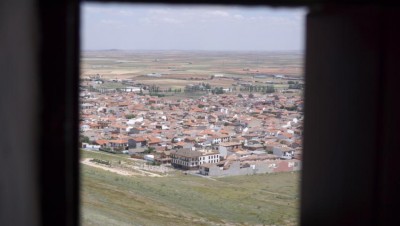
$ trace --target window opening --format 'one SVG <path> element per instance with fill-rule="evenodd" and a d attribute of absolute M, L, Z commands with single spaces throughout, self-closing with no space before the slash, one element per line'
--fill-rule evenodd
<path fill-rule="evenodd" d="M 82 45 L 80 99 L 80 128 L 82 191 L 82 225 L 136 224 L 151 225 L 175 224 L 180 225 L 207 224 L 263 224 L 294 225 L 298 224 L 299 206 L 299 182 L 301 165 L 304 79 L 303 70 L 303 31 L 304 9 L 273 9 L 264 7 L 248 8 L 233 6 L 187 6 L 124 4 L 105 4 L 83 3 L 82 8 Z"/>

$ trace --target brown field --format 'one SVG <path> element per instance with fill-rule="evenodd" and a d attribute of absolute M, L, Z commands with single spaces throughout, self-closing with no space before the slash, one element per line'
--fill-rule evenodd
<path fill-rule="evenodd" d="M 224 74 L 223 78 L 214 79 L 212 82 L 216 86 L 229 86 L 234 82 L 233 78 L 240 78 L 245 81 L 253 81 L 252 75 L 273 74 L 282 74 L 295 77 L 303 76 L 303 57 L 302 53 L 296 52 L 212 52 L 202 51 L 198 52 L 184 51 L 116 51 L 91 51 L 83 53 L 81 64 L 81 76 L 89 76 L 98 74 L 105 78 L 133 79 L 138 82 L 155 84 L 161 87 L 170 86 L 182 87 L 188 84 L 207 81 L 212 74 Z M 163 77 L 151 77 L 146 75 L 153 73 L 160 73 Z M 262 82 L 268 81 L 272 78 L 256 78 Z"/>

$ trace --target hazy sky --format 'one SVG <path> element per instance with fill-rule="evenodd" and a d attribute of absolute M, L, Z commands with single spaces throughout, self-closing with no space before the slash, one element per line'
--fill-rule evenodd
<path fill-rule="evenodd" d="M 117 49 L 134 50 L 263 50 L 271 51 L 280 50 L 303 50 L 304 42 L 304 23 L 306 11 L 304 8 L 256 8 L 229 6 L 186 6 L 123 4 L 105 4 L 83 3 L 82 8 L 81 42 L 83 50 Z"/>

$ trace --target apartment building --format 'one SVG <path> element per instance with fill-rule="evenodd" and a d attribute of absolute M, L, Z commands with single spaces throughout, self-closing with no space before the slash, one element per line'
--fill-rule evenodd
<path fill-rule="evenodd" d="M 180 150 L 171 151 L 171 163 L 174 167 L 187 170 L 192 170 L 199 169 L 199 166 L 203 164 L 210 163 L 218 163 L 220 160 L 219 153 L 217 152 L 205 152 L 195 151 L 188 149 L 178 149 Z"/>

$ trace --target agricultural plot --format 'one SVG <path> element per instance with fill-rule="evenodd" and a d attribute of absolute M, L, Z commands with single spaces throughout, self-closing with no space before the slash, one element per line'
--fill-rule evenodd
<path fill-rule="evenodd" d="M 199 52 L 183 51 L 170 52 L 162 51 L 137 52 L 131 51 L 92 51 L 88 52 L 84 52 L 82 58 L 82 76 L 97 74 L 112 78 L 116 76 L 134 79 L 139 76 L 154 73 L 181 75 L 186 76 L 199 74 L 207 76 L 220 73 L 246 77 L 253 74 L 284 74 L 292 76 L 303 76 L 303 55 L 297 52 L 211 52 L 203 51 Z"/>

